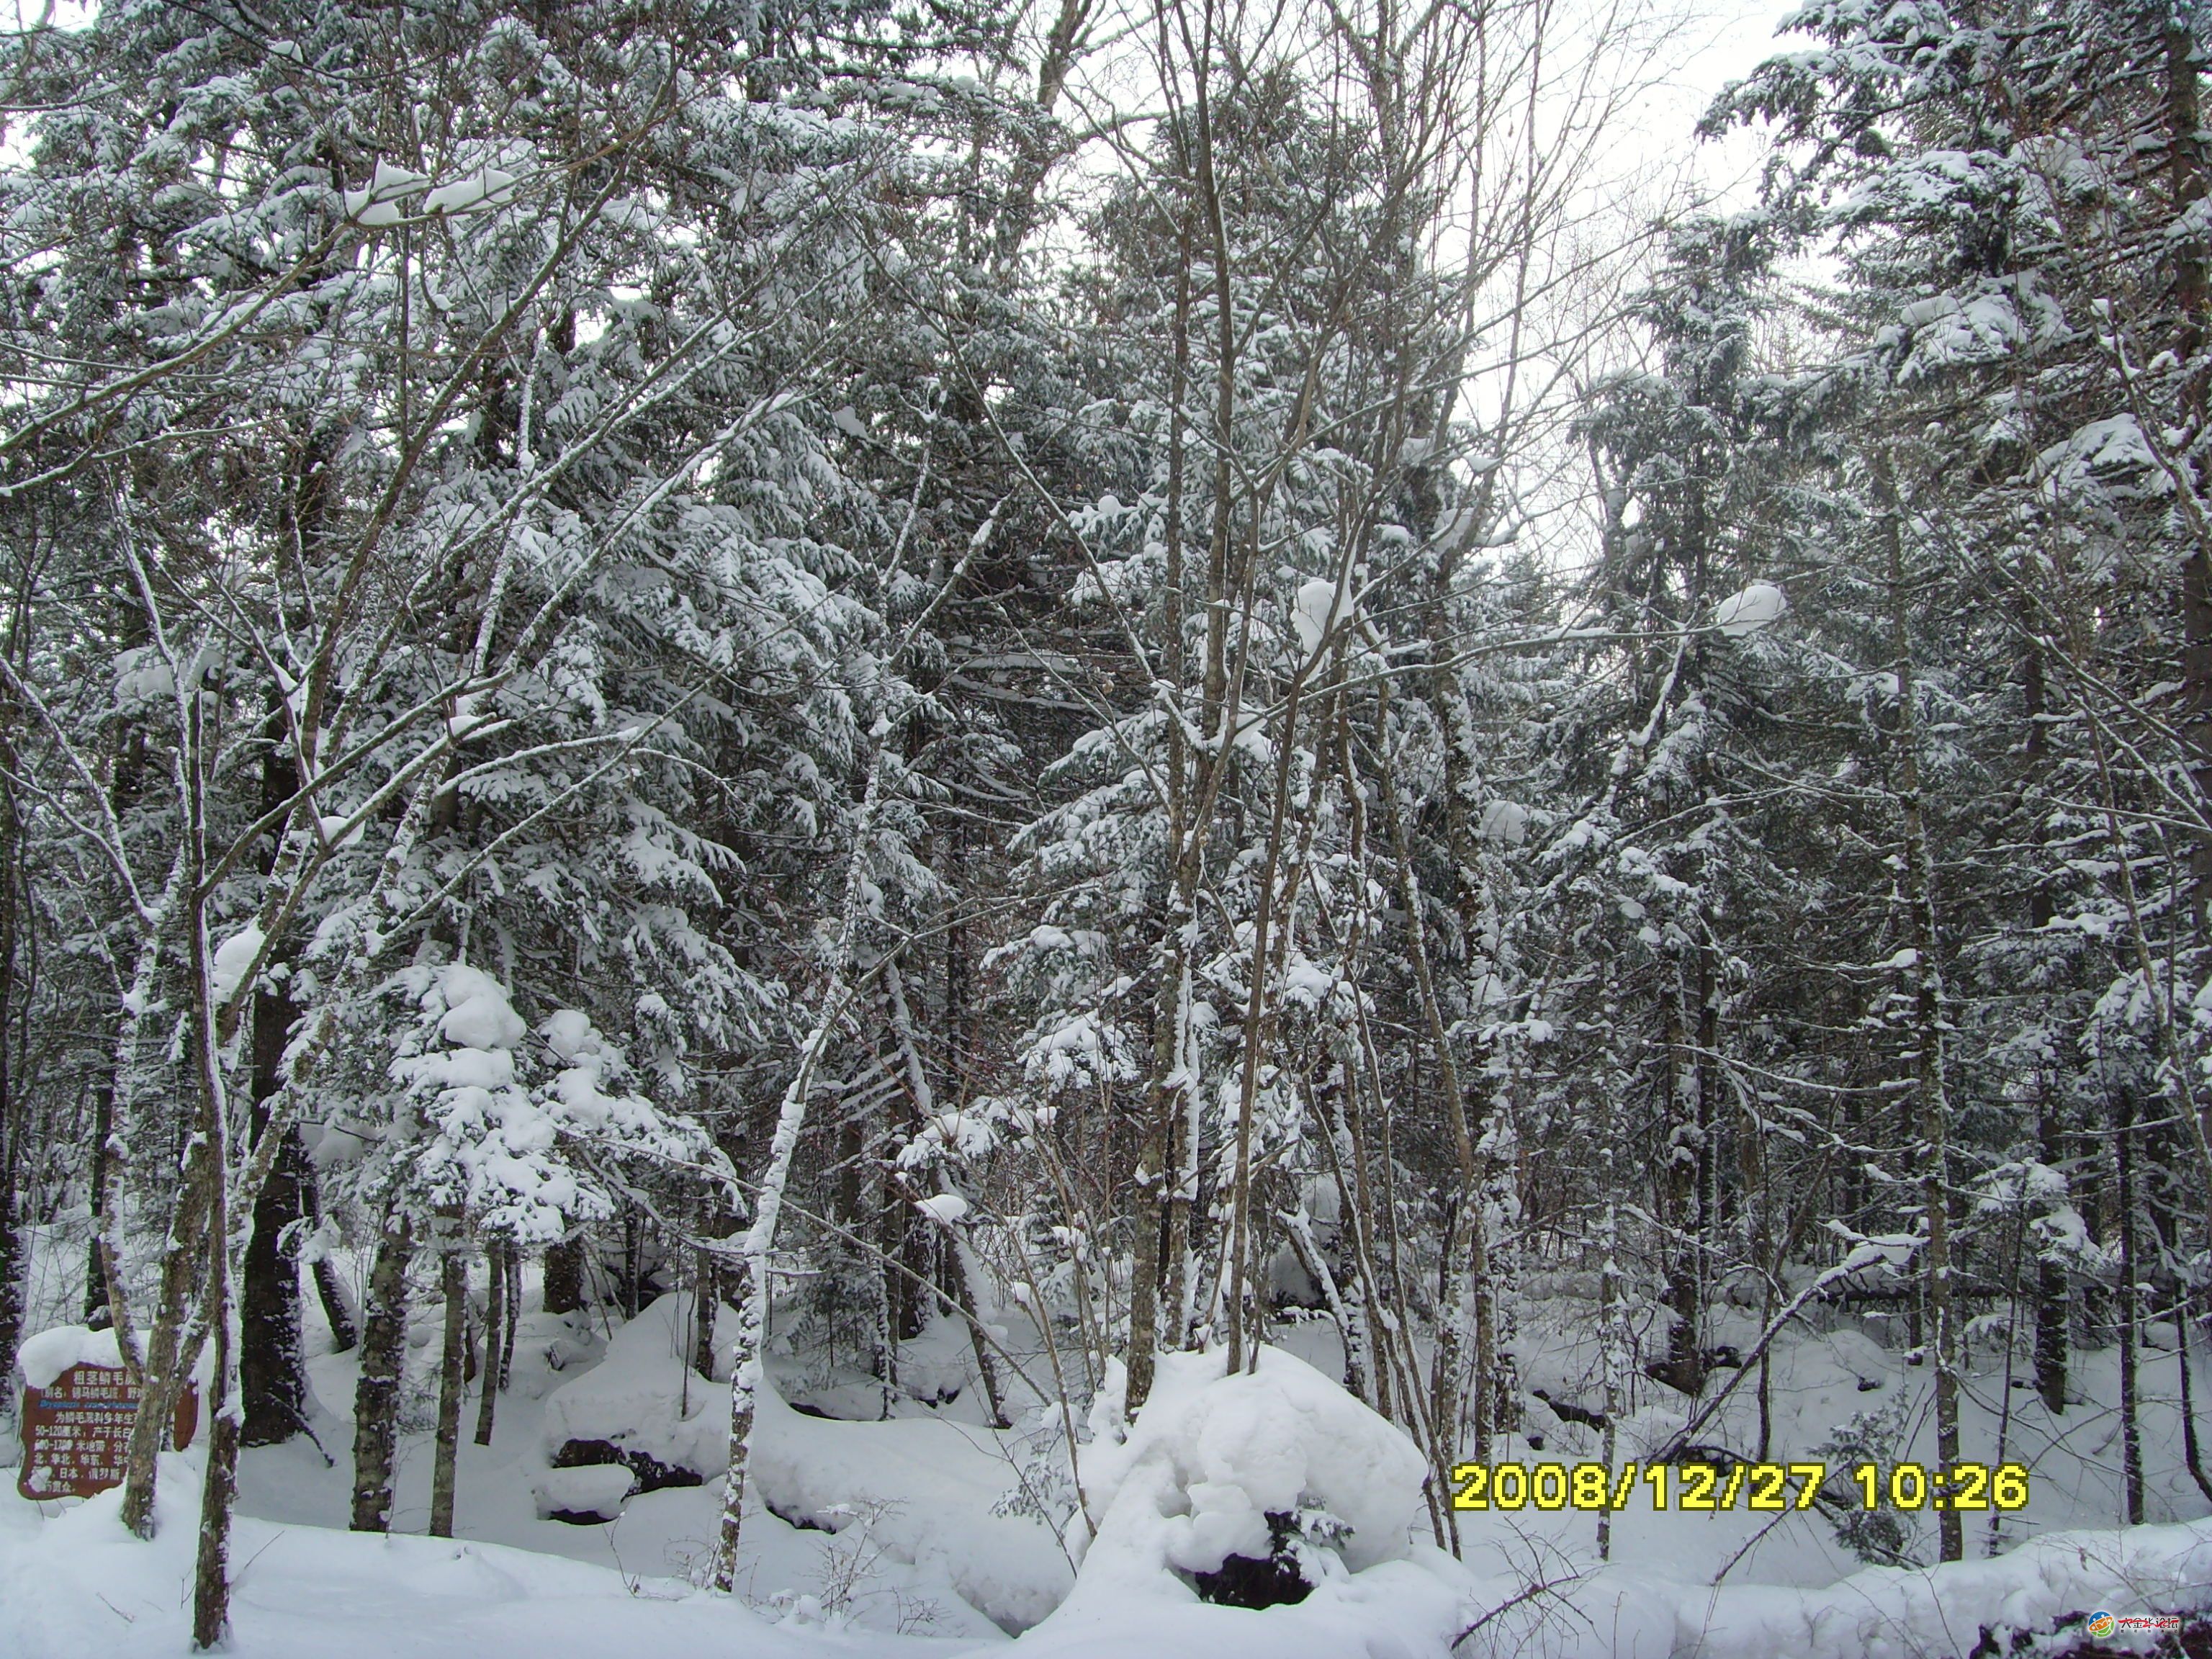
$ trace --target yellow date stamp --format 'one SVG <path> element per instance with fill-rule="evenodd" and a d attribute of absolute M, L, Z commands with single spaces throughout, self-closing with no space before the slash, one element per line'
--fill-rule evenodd
<path fill-rule="evenodd" d="M 1595 1462 L 1526 1464 L 1504 1461 L 1495 1464 L 1462 1463 L 1451 1468 L 1452 1508 L 1462 1510 L 1621 1511 L 1640 1497 L 1656 1512 L 1714 1513 L 1739 1510 L 1761 1513 L 1811 1509 L 1826 1487 L 1830 1467 L 1824 1462 L 1629 1464 L 1617 1470 Z M 1905 1462 L 1884 1468 L 1869 1462 L 1852 1466 L 1850 1481 L 1863 1508 L 1973 1511 L 2021 1510 L 2028 1503 L 2030 1473 L 2024 1465 L 1961 1462 L 1942 1471 Z"/>

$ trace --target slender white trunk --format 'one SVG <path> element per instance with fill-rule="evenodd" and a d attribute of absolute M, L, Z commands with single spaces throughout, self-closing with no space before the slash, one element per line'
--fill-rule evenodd
<path fill-rule="evenodd" d="M 771 1255 L 798 1139 L 804 1125 L 807 1097 L 817 1065 L 848 1000 L 848 965 L 866 899 L 865 861 L 880 792 L 882 762 L 872 758 L 866 788 L 856 819 L 844 886 L 839 934 L 817 1016 L 802 1046 L 798 1068 L 781 1102 L 765 1170 L 759 1182 L 753 1221 L 739 1245 L 747 1276 L 744 1300 L 740 1304 L 732 1363 L 729 1458 L 720 1533 L 713 1564 L 712 1585 L 723 1593 L 733 1592 L 744 1486 L 757 1391 L 766 1381 L 762 1350 L 769 1318 Z"/>

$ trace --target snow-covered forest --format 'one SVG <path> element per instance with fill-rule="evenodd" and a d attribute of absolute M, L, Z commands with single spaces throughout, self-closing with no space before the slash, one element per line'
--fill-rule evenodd
<path fill-rule="evenodd" d="M 1046 1654 L 1893 1656 L 2212 1652 L 2212 19 L 2186 0 L 1819 0 L 1698 118 L 1667 113 L 1696 25 L 1608 0 L 102 0 L 0 37 L 0 1334 L 8 1464 L 29 1397 L 82 1360 L 142 1391 L 118 1486 L 82 1503 L 0 1496 L 0 1653 L 376 1654 Z M 1705 141 L 1759 158 L 1741 188 L 1703 185 Z M 2022 1470 L 2019 1503 L 1977 1502 L 1961 1465 Z"/>

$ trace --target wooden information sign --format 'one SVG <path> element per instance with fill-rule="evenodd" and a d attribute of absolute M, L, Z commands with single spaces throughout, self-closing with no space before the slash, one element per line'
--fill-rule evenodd
<path fill-rule="evenodd" d="M 21 1418 L 24 1452 L 18 1482 L 19 1494 L 32 1500 L 91 1496 L 123 1482 L 128 1443 L 139 1404 L 139 1393 L 120 1369 L 80 1363 L 62 1370 L 46 1388 L 24 1389 Z M 190 1443 L 197 1426 L 197 1392 L 188 1385 L 177 1401 L 173 1424 L 173 1446 L 180 1449 Z"/>

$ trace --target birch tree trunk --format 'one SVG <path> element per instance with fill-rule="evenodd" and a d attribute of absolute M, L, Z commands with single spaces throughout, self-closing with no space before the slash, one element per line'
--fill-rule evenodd
<path fill-rule="evenodd" d="M 844 884 L 840 930 L 817 1018 L 802 1046 L 798 1067 L 781 1102 L 766 1164 L 757 1193 L 754 1219 L 739 1248 L 747 1278 L 732 1358 L 729 1455 L 719 1536 L 713 1559 L 712 1584 L 719 1592 L 733 1593 L 745 1480 L 758 1389 L 767 1383 L 762 1351 L 769 1312 L 771 1254 L 813 1077 L 832 1033 L 847 1012 L 848 967 L 867 892 L 865 864 L 881 788 L 882 759 L 872 756 L 864 799 L 857 814 Z"/>
<path fill-rule="evenodd" d="M 190 903 L 186 908 L 192 1049 L 199 1101 L 198 1136 L 205 1147 L 205 1287 L 202 1328 L 215 1333 L 214 1408 L 210 1413 L 195 1575 L 192 1644 L 200 1651 L 221 1646 L 228 1633 L 229 1535 L 236 1494 L 236 1463 L 245 1419 L 239 1310 L 233 1282 L 234 1248 L 252 1251 L 252 1212 L 247 1212 L 246 1237 L 234 1242 L 230 1233 L 230 1131 L 206 909 L 207 777 L 204 701 L 195 695 L 189 702 L 181 775 Z M 197 1337 L 181 1350 L 175 1386 L 186 1386 L 198 1347 Z M 170 1413 L 166 1400 L 153 1422 L 156 1442 L 168 1427 Z M 149 1386 L 139 1407 L 142 1422 L 154 1403 Z"/>

